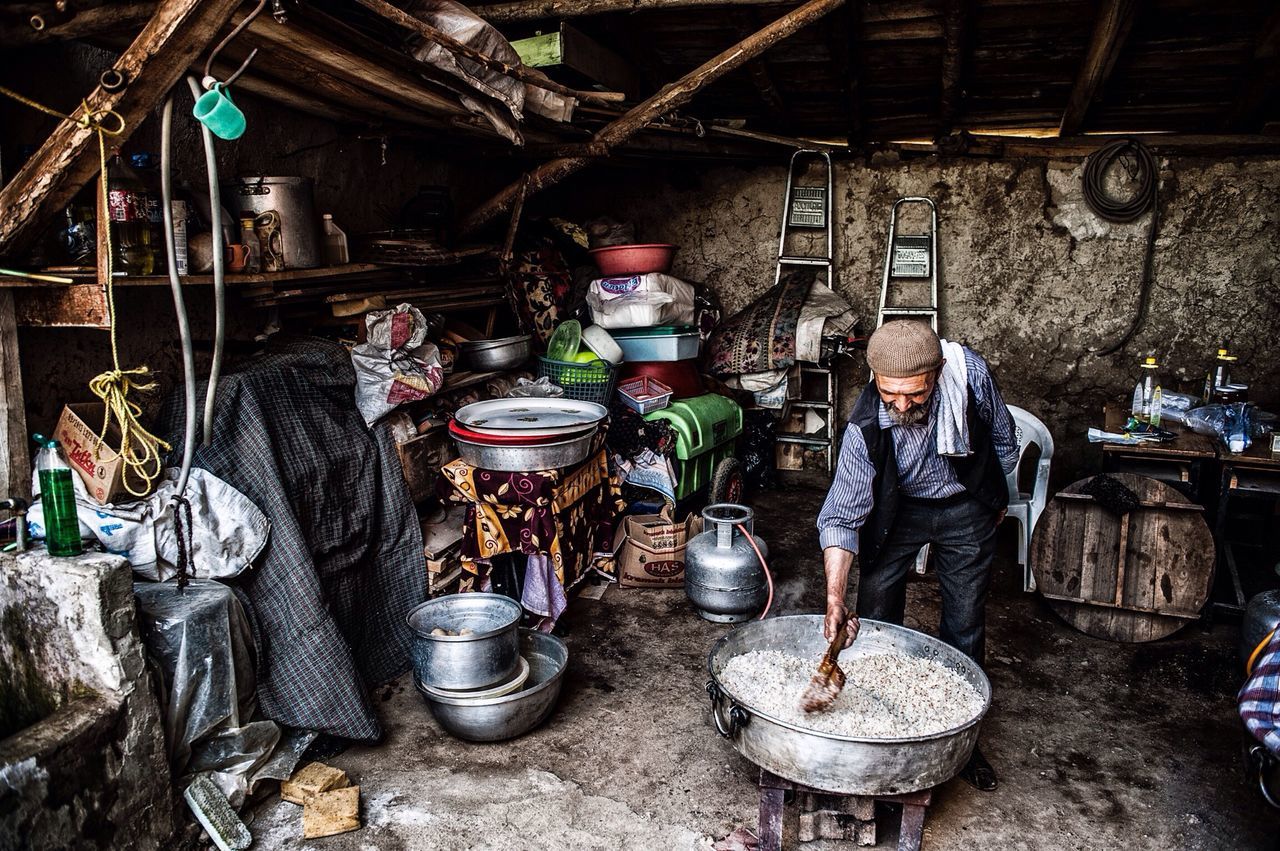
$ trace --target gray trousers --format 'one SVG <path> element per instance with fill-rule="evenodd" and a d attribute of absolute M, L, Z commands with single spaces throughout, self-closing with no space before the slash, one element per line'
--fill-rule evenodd
<path fill-rule="evenodd" d="M 920 501 L 903 500 L 890 534 L 871 564 L 861 565 L 856 609 L 858 616 L 901 625 L 904 621 L 907 577 L 922 546 L 932 544 L 942 599 L 942 609 L 939 636 L 945 642 L 965 653 L 982 665 L 985 651 L 985 607 L 995 546 L 996 515 L 973 498 L 964 498 L 953 503 L 939 505 Z"/>

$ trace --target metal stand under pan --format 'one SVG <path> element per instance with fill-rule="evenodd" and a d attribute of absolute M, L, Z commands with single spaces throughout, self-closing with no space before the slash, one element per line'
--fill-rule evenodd
<path fill-rule="evenodd" d="M 828 839 L 846 840 L 862 846 L 874 845 L 876 841 L 874 811 L 876 802 L 899 804 L 902 810 L 897 849 L 901 851 L 920 851 L 925 817 L 932 798 L 932 788 L 908 794 L 860 796 L 831 793 L 789 781 L 761 768 L 760 779 L 759 851 L 782 851 L 782 829 L 786 792 L 795 792 L 801 808 L 799 837 L 801 842 Z"/>

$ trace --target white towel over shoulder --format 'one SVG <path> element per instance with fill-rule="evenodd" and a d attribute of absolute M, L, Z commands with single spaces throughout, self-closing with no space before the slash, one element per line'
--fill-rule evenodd
<path fill-rule="evenodd" d="M 941 344 L 945 362 L 938 380 L 937 389 L 939 395 L 936 424 L 937 451 L 941 456 L 964 457 L 971 454 L 967 417 L 968 387 L 967 365 L 962 345 L 943 339 Z"/>

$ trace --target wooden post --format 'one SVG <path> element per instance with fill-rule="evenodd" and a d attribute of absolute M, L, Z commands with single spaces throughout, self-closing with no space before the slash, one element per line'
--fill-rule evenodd
<path fill-rule="evenodd" d="M 704 87 L 755 58 L 771 47 L 843 4 L 844 0 L 810 0 L 802 6 L 784 15 L 759 31 L 719 54 L 639 104 L 597 132 L 592 141 L 610 148 L 624 142 L 652 121 L 684 105 Z M 462 235 L 469 235 L 498 216 L 508 211 L 520 193 L 532 194 L 558 182 L 585 166 L 591 159 L 576 157 L 556 159 L 540 165 L 509 185 L 470 214 L 460 228 Z"/>
<path fill-rule="evenodd" d="M 1059 136 L 1073 136 L 1082 129 L 1089 108 L 1111 73 L 1132 27 L 1140 0 L 1104 0 L 1091 39 L 1085 61 L 1077 77 L 1059 128 Z"/>
<path fill-rule="evenodd" d="M 30 461 L 25 414 L 25 406 L 18 349 L 13 289 L 0 288 L 0 488 L 0 499 L 14 496 L 29 500 L 31 496 L 30 487 Z"/>
<path fill-rule="evenodd" d="M 127 139 L 188 68 L 192 55 L 204 49 L 230 17 L 241 0 L 164 0 L 143 30 L 113 66 L 128 82 L 124 89 L 111 93 L 97 87 L 86 99 L 90 111 L 113 110 L 126 122 L 124 132 L 112 140 L 116 146 Z M 97 131 L 76 121 L 64 120 L 7 186 L 0 190 L 0 255 L 15 256 L 25 249 L 57 210 L 61 209 L 99 170 Z M 73 119 L 83 114 L 83 106 L 73 113 Z"/>

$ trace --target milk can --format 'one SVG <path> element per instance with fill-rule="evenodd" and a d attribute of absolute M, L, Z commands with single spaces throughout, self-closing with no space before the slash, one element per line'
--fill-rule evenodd
<path fill-rule="evenodd" d="M 767 596 L 766 576 L 760 559 L 767 556 L 767 546 L 763 540 L 753 535 L 753 511 L 745 506 L 728 503 L 709 505 L 702 513 L 705 531 L 688 542 L 686 549 L 685 591 L 696 612 L 704 619 L 719 623 L 736 623 L 748 620 L 764 607 Z M 753 539 L 761 552 L 758 556 L 747 537 Z"/>

